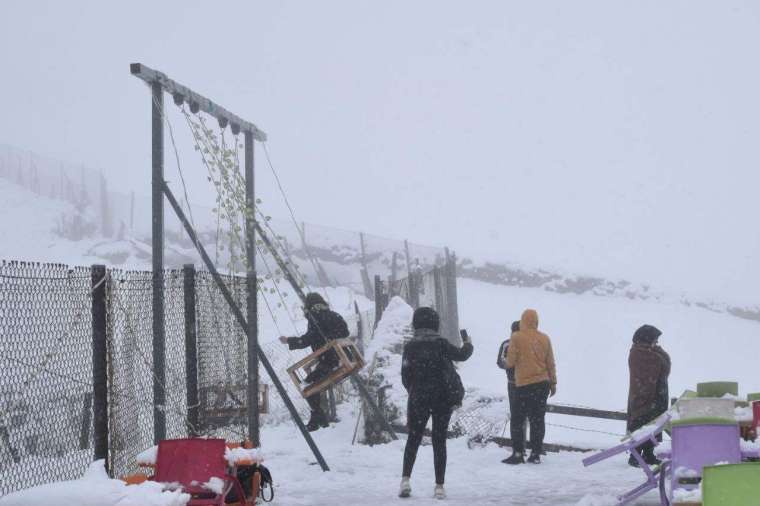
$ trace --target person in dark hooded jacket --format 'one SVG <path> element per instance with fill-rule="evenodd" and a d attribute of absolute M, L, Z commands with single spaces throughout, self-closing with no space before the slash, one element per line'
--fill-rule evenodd
<path fill-rule="evenodd" d="M 322 296 L 316 293 L 308 293 L 305 299 L 304 313 L 307 318 L 308 324 L 306 333 L 299 337 L 280 337 L 281 342 L 288 345 L 291 350 L 310 347 L 314 353 L 333 340 L 345 338 L 349 336 L 348 326 L 342 316 L 331 310 Z M 339 364 L 339 358 L 333 349 L 320 355 L 317 365 L 305 378 L 306 383 L 315 384 L 327 377 Z M 328 418 L 320 404 L 321 394 L 315 394 L 306 399 L 312 412 L 306 428 L 310 431 L 314 431 L 321 427 L 329 426 Z"/>
<path fill-rule="evenodd" d="M 506 356 L 508 352 L 511 336 L 520 330 L 520 321 L 514 321 L 511 325 L 511 332 L 510 339 L 506 339 L 501 345 L 498 353 L 497 362 L 498 367 L 505 370 L 508 382 L 508 399 L 510 416 L 518 410 L 516 390 L 515 368 L 506 368 Z M 518 425 L 515 423 L 510 423 L 510 432 L 512 440 L 515 441 L 525 437 L 526 424 Z"/>
<path fill-rule="evenodd" d="M 643 325 L 634 333 L 633 342 L 629 355 L 629 366 L 630 378 L 627 416 L 627 431 L 632 432 L 644 426 L 665 412 L 669 408 L 668 379 L 671 367 L 670 357 L 658 344 L 658 340 L 662 333 L 656 327 L 649 325 Z M 636 449 L 648 464 L 655 464 L 659 463 L 654 454 L 654 443 L 648 441 Z M 638 466 L 638 462 L 632 454 L 628 462 L 633 466 Z"/>
<path fill-rule="evenodd" d="M 447 456 L 446 451 L 446 440 L 451 414 L 457 403 L 461 403 L 464 392 L 452 362 L 468 360 L 474 350 L 470 338 L 463 333 L 464 345 L 460 348 L 455 347 L 439 334 L 440 318 L 436 311 L 428 307 L 422 307 L 415 310 L 412 323 L 414 335 L 404 348 L 402 359 L 402 382 L 408 393 L 407 413 L 408 435 L 404 455 L 400 497 L 408 497 L 411 492 L 409 480 L 427 422 L 432 415 L 432 437 L 436 486 L 434 491 L 435 497 L 441 499 L 445 498 L 444 483 Z"/>

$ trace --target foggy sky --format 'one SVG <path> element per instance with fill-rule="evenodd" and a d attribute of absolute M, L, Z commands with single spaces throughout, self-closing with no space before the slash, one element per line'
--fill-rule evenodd
<path fill-rule="evenodd" d="M 462 254 L 593 274 L 625 277 L 662 287 L 725 299 L 759 301 L 754 289 L 758 281 L 758 175 L 760 5 L 751 1 L 549 2 L 336 1 L 302 2 L 100 2 L 23 0 L 0 3 L 1 142 L 107 171 L 112 188 L 150 192 L 150 102 L 146 85 L 129 75 L 129 62 L 140 62 L 162 71 L 258 125 L 269 134 L 268 147 L 300 220 L 453 247 Z M 187 129 L 174 124 L 192 201 L 209 204 L 214 197 L 193 154 Z M 258 192 L 273 215 L 286 217 L 261 150 L 257 148 Z M 166 179 L 177 181 L 174 157 L 167 137 Z"/>

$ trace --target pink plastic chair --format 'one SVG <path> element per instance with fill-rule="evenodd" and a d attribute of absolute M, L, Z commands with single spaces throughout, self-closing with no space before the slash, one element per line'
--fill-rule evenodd
<path fill-rule="evenodd" d="M 159 442 L 155 474 L 153 479 L 158 482 L 169 483 L 178 483 L 183 486 L 183 491 L 193 496 L 187 506 L 224 506 L 225 498 L 234 486 L 237 497 L 244 498 L 245 494 L 237 478 L 229 474 L 225 454 L 226 445 L 224 439 L 191 439 L 163 440 Z M 209 482 L 211 478 L 220 478 L 223 482 L 223 488 L 221 493 L 215 493 L 202 485 Z"/>

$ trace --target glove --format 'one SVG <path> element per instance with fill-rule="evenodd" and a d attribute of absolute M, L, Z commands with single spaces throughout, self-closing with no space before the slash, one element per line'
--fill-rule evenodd
<path fill-rule="evenodd" d="M 557 388 L 556 384 L 552 384 L 551 386 L 550 384 L 550 397 L 553 397 L 555 394 L 556 396 Z"/>

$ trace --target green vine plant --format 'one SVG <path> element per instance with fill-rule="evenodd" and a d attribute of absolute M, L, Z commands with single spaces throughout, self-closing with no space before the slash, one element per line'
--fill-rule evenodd
<path fill-rule="evenodd" d="M 226 252 L 227 261 L 226 270 L 233 276 L 237 273 L 247 271 L 248 265 L 245 243 L 245 222 L 247 217 L 268 231 L 268 237 L 278 249 L 281 257 L 301 288 L 306 284 L 299 267 L 287 254 L 283 244 L 285 238 L 276 234 L 269 224 L 271 217 L 261 211 L 261 199 L 256 199 L 252 209 L 248 207 L 245 188 L 245 180 L 241 173 L 239 150 L 244 147 L 236 133 L 229 143 L 225 135 L 225 128 L 220 127 L 218 135 L 208 124 L 208 119 L 200 114 L 192 114 L 182 105 L 181 110 L 190 128 L 193 138 L 195 150 L 199 153 L 208 173 L 207 178 L 216 190 L 215 205 L 213 209 L 217 219 L 216 250 L 216 263 L 220 263 L 218 258 Z M 285 276 L 261 238 L 256 238 L 256 248 L 267 273 L 257 276 L 258 290 L 263 294 L 278 294 L 280 299 L 276 307 L 283 307 L 283 300 L 289 293 L 279 287 Z M 268 289 L 265 285 L 265 281 L 273 281 Z"/>

